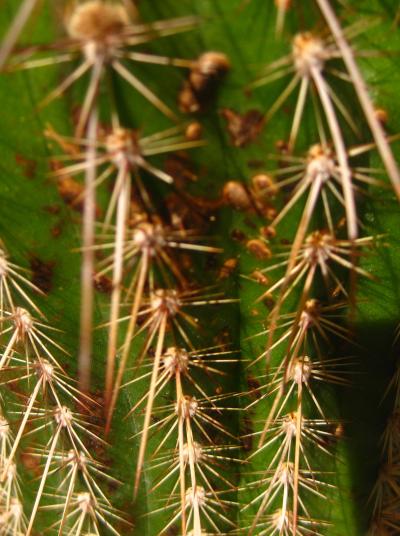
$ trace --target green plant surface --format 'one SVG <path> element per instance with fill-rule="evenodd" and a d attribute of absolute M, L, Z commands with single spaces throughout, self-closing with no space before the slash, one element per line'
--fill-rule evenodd
<path fill-rule="evenodd" d="M 288 84 L 284 79 L 250 90 L 262 67 L 288 53 L 292 34 L 310 29 L 325 32 L 323 20 L 314 2 L 297 3 L 287 15 L 282 36 L 275 36 L 275 9 L 272 0 L 198 0 L 141 2 L 138 6 L 143 22 L 196 14 L 201 20 L 193 30 L 146 44 L 141 49 L 171 57 L 194 59 L 206 50 L 224 51 L 233 66 L 204 112 L 193 117 L 201 123 L 206 145 L 177 155 L 197 178 L 165 185 L 145 174 L 158 211 L 166 221 L 169 217 L 168 198 L 175 191 L 192 209 L 194 226 L 201 222 L 201 243 L 223 249 L 222 253 L 192 254 L 185 273 L 192 288 L 211 287 L 233 302 L 189 310 L 198 320 L 199 329 L 187 328 L 195 349 L 221 347 L 231 350 L 221 376 L 199 370 L 194 376 L 210 398 L 225 393 L 216 404 L 228 409 L 212 414 L 229 432 L 230 438 L 220 431 L 210 432 L 217 444 L 229 444 L 232 464 L 222 462 L 221 473 L 235 486 L 221 498 L 231 502 L 226 517 L 238 527 L 219 521 L 220 533 L 247 534 L 259 507 L 242 510 L 255 496 L 254 475 L 265 471 L 277 450 L 267 449 L 262 456 L 253 456 L 258 437 L 251 434 L 263 429 L 273 400 L 269 396 L 255 404 L 268 367 L 265 360 L 248 367 L 266 348 L 268 336 L 257 336 L 268 324 L 273 306 L 270 300 L 257 301 L 268 288 L 251 280 L 252 272 L 273 266 L 282 247 L 292 242 L 304 207 L 300 202 L 278 226 L 276 236 L 265 241 L 260 229 L 272 223 L 260 210 L 236 211 L 223 200 L 223 187 L 229 179 L 251 185 L 251 178 L 258 173 L 279 171 L 284 155 L 274 161 L 278 142 L 288 139 L 296 103 L 292 97 L 245 147 L 234 147 L 227 128 L 226 109 L 242 114 L 255 109 L 262 117 Z M 381 436 L 394 403 L 393 391 L 382 399 L 395 370 L 395 333 L 399 317 L 399 247 L 398 203 L 386 178 L 387 188 L 368 187 L 366 196 L 357 196 L 360 235 L 378 237 L 360 257 L 358 265 L 374 276 L 373 281 L 358 275 L 352 280 L 348 270 L 340 266 L 337 276 L 350 292 L 338 323 L 349 330 L 347 340 L 333 335 L 324 347 L 329 359 L 348 358 L 347 385 L 321 383 L 314 391 L 331 425 L 324 449 L 312 446 L 308 457 L 313 468 L 329 486 L 322 486 L 320 496 L 305 491 L 304 498 L 312 519 L 324 521 L 313 532 L 297 530 L 297 534 L 362 535 L 368 531 L 374 498 L 368 500 L 381 464 Z M 62 200 L 50 161 L 62 159 L 60 146 L 43 135 L 49 125 L 61 135 L 73 136 L 75 111 L 81 102 L 86 82 L 80 80 L 73 89 L 43 108 L 39 103 L 61 81 L 71 67 L 53 66 L 3 73 L 0 78 L 1 126 L 0 236 L 14 263 L 33 270 L 32 281 L 44 290 L 45 296 L 31 295 L 57 332 L 57 341 L 69 354 L 56 353 L 71 378 L 77 378 L 79 340 L 81 213 Z M 119 534 L 181 534 L 179 520 L 162 533 L 172 516 L 167 507 L 171 484 L 165 483 L 152 492 L 160 472 L 154 470 L 151 455 L 146 459 L 138 497 L 133 501 L 133 487 L 144 408 L 126 416 L 148 387 L 147 378 L 122 389 L 106 444 L 88 439 L 87 446 L 119 483 L 100 481 L 106 495 L 131 525 L 118 521 L 114 525 Z M 354 41 L 359 49 L 375 52 L 358 59 L 376 105 L 388 111 L 387 134 L 396 134 L 399 121 L 396 93 L 400 81 L 396 66 L 400 44 L 395 7 L 389 2 L 366 0 L 350 6 L 351 2 L 334 3 L 343 25 L 372 20 Z M 172 123 L 114 74 L 99 94 L 101 126 L 109 124 L 110 90 L 122 125 L 148 135 L 168 128 Z M 91 396 L 97 401 L 88 420 L 99 427 L 99 437 L 104 438 L 103 393 L 107 347 L 107 329 L 110 293 L 95 291 L 94 333 Z M 44 1 L 38 5 L 18 45 L 52 43 L 63 35 L 61 4 Z M 135 74 L 176 111 L 178 94 L 188 72 L 174 67 L 143 64 L 135 67 Z M 48 441 L 47 429 L 30 442 L 29 435 L 20 443 L 21 487 L 28 519 L 38 484 L 38 464 L 29 457 L 29 450 Z M 356 135 L 341 121 L 347 144 L 354 146 L 372 141 L 352 85 L 339 79 L 333 86 L 352 115 L 360 134 Z M 313 108 L 308 100 L 294 154 L 302 156 L 318 137 Z M 26 400 L 4 390 L 4 401 L 16 431 L 21 418 L 20 407 Z M 40 508 L 33 534 L 42 534 L 58 519 L 56 512 Z M 254 238 L 262 239 L 273 255 L 269 259 L 257 259 L 245 244 Z M 17 6 L 10 0 L 0 12 L 0 36 L 5 32 Z M 381 159 L 373 151 L 359 156 L 358 166 L 382 168 Z M 339 301 L 320 279 L 315 290 L 319 298 L 334 304 Z M 346 237 L 342 206 L 336 202 L 333 213 L 341 239 Z M 176 397 L 173 384 L 155 402 L 156 409 L 173 403 Z M 297 290 L 283 306 L 281 316 L 296 310 L 300 296 Z M 238 264 L 228 278 L 219 277 L 225 261 L 237 258 Z M 285 345 L 272 353 L 270 367 L 276 367 L 285 357 Z M 104 215 L 110 192 L 105 187 L 98 199 L 99 214 Z M 148 453 L 156 451 L 165 431 L 150 436 Z M 288 200 L 286 189 L 270 202 L 279 210 Z M 162 170 L 171 159 L 163 154 L 150 161 Z M 171 435 L 163 449 L 171 457 L 177 439 Z M 312 223 L 313 229 L 325 224 L 321 206 Z M 131 356 L 139 352 L 145 336 L 135 338 Z M 318 410 L 308 401 L 310 417 L 319 418 Z M 48 491 L 60 484 L 56 474 L 49 483 Z M 268 274 L 272 285 L 278 278 L 274 270 Z M 43 505 L 52 503 L 51 492 L 43 498 Z M 261 528 L 253 534 L 279 534 Z M 162 413 L 154 412 L 152 423 L 160 421 Z M 332 423 L 343 424 L 343 434 L 335 429 Z M 279 503 L 279 495 L 271 505 L 270 514 Z M 135 364 L 131 357 L 127 378 Z M 186 258 L 180 255 L 179 262 L 185 267 Z M 126 326 L 118 334 L 123 342 Z M 398 156 L 398 143 L 394 142 L 393 151 Z M 100 534 L 113 533 L 102 526 Z M 193 119 L 180 113 L 182 121 Z"/>

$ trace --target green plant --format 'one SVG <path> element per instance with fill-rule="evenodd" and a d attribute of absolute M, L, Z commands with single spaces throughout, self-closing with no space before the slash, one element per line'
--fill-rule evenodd
<path fill-rule="evenodd" d="M 399 176 L 396 89 L 400 83 L 396 67 L 400 42 L 396 7 L 383 0 L 298 2 L 255 0 L 133 2 L 129 0 L 4 1 L 0 19 L 3 42 L 0 52 L 1 141 L 0 284 L 1 355 L 0 360 L 0 534 L 16 536 L 51 532 L 65 535 L 138 534 L 360 535 L 381 536 L 399 534 L 399 374 L 397 365 L 399 304 L 398 251 Z"/>

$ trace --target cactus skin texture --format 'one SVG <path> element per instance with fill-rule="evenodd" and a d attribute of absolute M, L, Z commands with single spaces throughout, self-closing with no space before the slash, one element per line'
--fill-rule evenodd
<path fill-rule="evenodd" d="M 400 534 L 399 439 L 400 392 L 399 339 L 400 312 L 399 189 L 399 116 L 397 104 L 400 9 L 392 1 L 166 0 L 3 0 L 0 15 L 0 103 L 0 536 L 52 534 L 75 536 L 111 535 L 196 536 L 220 534 L 305 536 L 318 535 L 384 536 Z"/>

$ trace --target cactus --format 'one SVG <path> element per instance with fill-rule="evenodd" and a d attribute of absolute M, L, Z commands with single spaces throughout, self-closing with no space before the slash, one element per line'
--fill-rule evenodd
<path fill-rule="evenodd" d="M 396 103 L 399 10 L 384 1 L 284 0 L 165 1 L 101 0 L 4 0 L 0 20 L 0 93 L 2 105 L 0 252 L 0 534 L 17 536 L 50 533 L 75 536 L 136 534 L 198 536 L 207 534 L 384 536 L 400 534 L 398 465 L 400 392 L 397 248 L 400 181 Z"/>

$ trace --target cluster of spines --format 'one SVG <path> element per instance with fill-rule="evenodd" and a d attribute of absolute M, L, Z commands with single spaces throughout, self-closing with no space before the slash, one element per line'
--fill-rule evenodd
<path fill-rule="evenodd" d="M 59 520 L 52 528 L 59 534 L 66 533 L 80 535 L 89 532 L 98 533 L 101 525 L 106 525 L 117 535 L 117 531 L 111 527 L 120 516 L 113 508 L 99 482 L 112 480 L 107 471 L 95 458 L 85 443 L 101 443 L 98 432 L 85 415 L 92 413 L 94 408 L 92 400 L 80 393 L 60 363 L 59 356 L 67 354 L 57 341 L 50 337 L 49 332 L 58 333 L 43 320 L 36 319 L 27 309 L 32 309 L 43 318 L 43 314 L 30 296 L 32 291 L 40 292 L 28 279 L 29 275 L 10 261 L 3 248 L 1 254 L 1 336 L 2 340 L 1 365 L 2 406 L 1 415 L 1 458 L 0 465 L 1 525 L 2 535 L 30 535 L 35 529 L 37 516 L 45 509 L 55 509 L 59 511 Z M 24 510 L 22 500 L 28 489 L 21 482 L 21 473 L 27 476 L 22 461 L 24 457 L 36 460 L 34 464 L 37 483 L 32 509 L 29 513 Z M 23 300 L 28 308 L 19 305 Z"/>
<path fill-rule="evenodd" d="M 161 534 L 173 525 L 180 522 L 182 534 L 220 533 L 235 527 L 232 517 L 231 507 L 235 504 L 229 496 L 235 492 L 235 483 L 229 480 L 229 473 L 224 466 L 233 462 L 232 451 L 237 449 L 236 438 L 221 422 L 222 411 L 226 409 L 223 395 L 209 396 L 201 385 L 201 379 L 196 379 L 193 373 L 196 369 L 218 376 L 223 375 L 218 365 L 236 362 L 231 352 L 222 348 L 211 348 L 198 352 L 170 346 L 162 356 L 163 375 L 173 386 L 173 403 L 156 408 L 155 414 L 159 416 L 155 438 L 156 447 L 149 460 L 149 468 L 156 473 L 154 489 L 168 489 L 165 505 L 150 515 L 154 515 L 166 509 L 171 512 L 170 519 L 160 532 Z M 169 444 L 173 447 L 164 453 L 162 448 Z M 218 442 L 215 437 L 220 437 L 223 442 Z"/>
<path fill-rule="evenodd" d="M 110 316 L 106 325 L 108 332 L 107 364 L 104 395 L 106 436 L 110 432 L 113 415 L 121 387 L 146 382 L 146 390 L 130 410 L 138 415 L 144 405 L 144 418 L 134 483 L 134 499 L 138 493 L 143 467 L 148 456 L 147 447 L 157 398 L 178 374 L 179 367 L 173 371 L 165 368 L 165 354 L 168 343 L 185 345 L 194 367 L 218 374 L 207 362 L 197 363 L 205 357 L 196 356 L 190 333 L 199 322 L 185 308 L 229 302 L 212 288 L 201 291 L 187 277 L 179 262 L 179 251 L 217 253 L 219 249 L 199 243 L 198 232 L 179 223 L 175 225 L 159 213 L 160 203 L 148 183 L 151 176 L 168 184 L 175 182 L 173 176 L 151 163 L 153 156 L 203 145 L 200 126 L 196 123 L 177 125 L 178 117 L 151 89 L 138 79 L 129 65 L 136 62 L 185 67 L 189 74 L 179 97 L 180 109 L 185 112 L 198 111 L 220 76 L 229 69 L 229 62 L 222 53 L 205 53 L 196 60 L 171 58 L 137 50 L 136 46 L 190 29 L 200 21 L 195 17 L 184 17 L 144 24 L 133 18 L 127 3 L 98 0 L 85 0 L 67 11 L 65 25 L 67 37 L 41 52 L 41 47 L 28 47 L 9 58 L 6 69 L 34 69 L 78 60 L 79 64 L 41 103 L 46 104 L 61 96 L 76 82 L 86 75 L 89 79 L 73 137 L 62 136 L 49 127 L 46 132 L 48 139 L 57 143 L 64 153 L 54 158 L 55 180 L 84 178 L 84 186 L 72 204 L 83 208 L 82 246 L 81 346 L 79 387 L 82 393 L 89 391 L 92 336 L 93 277 L 110 280 Z M 109 78 L 110 71 L 119 76 L 173 122 L 174 127 L 142 137 L 137 129 L 122 127 Z M 213 468 L 205 496 L 201 499 L 202 487 L 196 484 L 192 454 L 188 454 L 192 485 L 180 493 L 183 534 L 190 534 L 190 523 L 196 535 L 207 529 L 220 531 L 213 522 L 215 501 L 223 505 L 212 485 L 217 473 Z M 58 529 L 62 532 L 65 519 L 73 526 L 71 531 L 97 532 L 95 527 L 86 526 L 78 506 L 83 504 L 91 519 L 91 506 L 73 489 L 72 476 L 81 464 L 78 450 L 69 462 L 57 451 L 57 442 L 63 428 L 68 429 L 69 418 L 59 416 L 50 439 L 42 483 L 54 472 L 54 460 L 62 458 L 70 473 L 61 480 L 69 485 L 63 504 L 74 506 Z M 201 460 L 211 459 L 222 448 L 214 445 L 206 427 L 217 425 L 217 421 L 207 415 L 211 408 L 199 410 L 200 427 L 208 441 L 205 447 L 192 441 L 189 422 L 182 414 L 184 401 L 192 397 L 180 394 L 172 408 L 172 414 L 179 422 L 178 429 L 184 428 L 185 443 L 177 442 L 176 452 L 182 462 L 183 450 L 202 452 Z M 25 3 L 7 37 L 2 52 L 5 59 L 17 37 L 16 27 L 23 27 L 33 3 Z M 108 182 L 112 184 L 109 202 L 102 222 L 96 223 L 96 195 Z M 215 402 L 185 368 L 181 373 L 215 410 Z M 28 404 L 30 414 L 40 417 L 36 405 L 40 390 L 39 381 Z M 98 96 L 100 88 L 106 89 L 108 111 L 100 106 Z M 98 118 L 107 111 L 108 128 Z M 146 366 L 150 360 L 150 374 L 142 373 L 143 362 Z M 47 392 L 48 383 L 54 389 L 46 375 L 42 383 Z M 105 520 L 114 514 L 103 506 Z M 86 399 L 76 391 L 72 398 Z M 185 514 L 189 503 L 194 514 Z M 98 504 L 107 499 L 104 495 L 98 499 Z M 82 451 L 83 460 L 90 453 Z M 97 490 L 94 477 L 91 486 Z M 218 514 L 229 525 L 228 518 Z M 193 397 L 193 404 L 202 405 Z M 28 525 L 31 531 L 34 516 Z M 185 471 L 181 467 L 180 480 Z"/>
<path fill-rule="evenodd" d="M 281 153 L 276 158 L 280 166 L 263 177 L 270 199 L 275 198 L 278 190 L 289 191 L 285 206 L 271 218 L 270 231 L 247 248 L 261 260 L 272 259 L 267 267 L 258 271 L 259 277 L 250 276 L 268 287 L 259 299 L 273 303 L 266 330 L 259 334 L 265 342 L 265 349 L 252 363 L 259 371 L 261 363 L 266 365 L 267 373 L 257 377 L 257 398 L 247 408 L 258 407 L 257 416 L 264 414 L 259 431 L 252 434 L 257 445 L 247 460 L 257 459 L 257 464 L 266 466 L 245 486 L 256 489 L 254 499 L 242 509 L 248 519 L 248 534 L 323 534 L 327 520 L 320 519 L 313 509 L 326 498 L 335 481 L 327 470 L 333 458 L 333 449 L 344 425 L 332 413 L 332 404 L 328 403 L 329 384 L 344 386 L 349 383 L 354 364 L 350 358 L 331 358 L 332 347 L 339 338 L 351 343 L 352 336 L 346 328 L 343 311 L 354 306 L 354 293 L 358 277 L 372 277 L 369 273 L 359 266 L 359 259 L 375 244 L 372 237 L 359 237 L 360 221 L 357 200 L 366 187 L 385 188 L 382 170 L 352 165 L 352 159 L 378 148 L 385 164 L 393 158 L 389 145 L 391 139 L 387 137 L 381 125 L 375 129 L 378 117 L 371 118 L 366 112 L 372 105 L 365 87 L 360 91 L 357 66 L 353 62 L 354 53 L 346 39 L 354 37 L 361 30 L 362 22 L 337 33 L 336 18 L 325 1 L 317 2 L 331 31 L 328 37 L 309 31 L 294 35 L 291 53 L 267 66 L 261 77 L 251 85 L 255 88 L 293 73 L 286 88 L 266 113 L 266 122 L 271 121 L 299 85 L 290 134 Z M 342 117 L 350 129 L 355 129 L 350 114 L 327 81 L 329 74 L 353 84 L 375 140 L 356 147 L 348 147 L 346 129 L 342 127 Z M 305 117 L 305 106 L 308 94 L 312 99 L 318 136 L 304 158 L 293 154 Z M 273 248 L 274 236 L 280 237 L 280 223 L 296 205 L 304 206 L 298 224 L 283 251 Z M 239 184 L 231 183 L 225 192 L 229 202 L 246 211 L 246 199 L 258 200 L 254 177 L 250 191 L 240 190 Z M 389 165 L 386 169 L 397 193 L 398 169 Z M 330 70 L 328 60 L 344 57 L 344 47 L 347 55 L 342 69 L 336 65 Z M 272 278 L 276 270 L 282 272 L 276 280 Z M 315 222 L 322 219 L 323 223 L 316 227 Z M 321 459 L 325 454 L 328 458 L 321 464 Z"/>
<path fill-rule="evenodd" d="M 372 512 L 369 529 L 368 536 L 375 536 L 389 534 L 394 534 L 400 530 L 400 522 L 398 514 L 398 501 L 399 496 L 398 489 L 400 474 L 400 439 L 399 435 L 400 415 L 400 381 L 399 366 L 397 362 L 395 371 L 384 396 L 385 398 L 390 398 L 393 404 L 389 412 L 380 443 L 380 461 L 377 478 L 369 497 L 369 503 L 372 508 Z"/>
<path fill-rule="evenodd" d="M 352 288 L 343 283 L 337 269 L 349 269 L 354 281 L 356 275 L 370 276 L 356 264 L 361 248 L 372 244 L 372 238 L 358 238 L 359 226 L 356 204 L 357 184 L 380 186 L 380 181 L 367 170 L 350 166 L 350 159 L 378 146 L 397 193 L 399 177 L 387 140 L 360 82 L 351 51 L 326 0 L 317 0 L 333 35 L 326 40 L 306 31 L 294 37 L 292 55 L 275 64 L 255 86 L 293 71 L 295 75 L 287 89 L 265 115 L 268 122 L 299 83 L 300 87 L 293 123 L 279 172 L 284 177 L 265 189 L 297 184 L 289 202 L 271 224 L 274 228 L 304 195 L 305 207 L 288 256 L 283 252 L 283 262 L 267 268 L 268 272 L 283 266 L 285 273 L 261 297 L 279 292 L 266 334 L 266 351 L 255 360 L 265 359 L 269 367 L 261 399 L 270 398 L 273 402 L 260 434 L 257 455 L 272 447 L 277 449 L 264 473 L 254 484 L 265 489 L 256 498 L 260 505 L 248 531 L 263 534 L 319 534 L 325 522 L 313 520 L 301 493 L 324 497 L 324 487 L 329 487 L 320 471 L 312 469 L 307 453 L 307 442 L 326 452 L 327 437 L 334 436 L 341 423 L 329 418 L 312 387 L 315 380 L 345 384 L 348 359 L 326 359 L 324 345 L 331 335 L 349 339 L 347 331 L 336 324 L 337 311 L 342 307 L 342 303 L 323 303 L 327 295 L 318 294 L 321 282 L 348 299 L 352 297 Z M 138 372 L 154 341 L 156 348 L 151 365 L 149 390 L 133 409 L 144 403 L 146 407 L 134 489 L 137 494 L 156 399 L 171 379 L 175 381 L 176 399 L 166 420 L 177 431 L 176 450 L 179 475 L 180 505 L 172 523 L 181 517 L 182 533 L 203 534 L 200 511 L 216 533 L 220 531 L 207 516 L 206 488 L 197 486 L 194 471 L 203 451 L 222 448 L 212 444 L 203 446 L 193 440 L 191 419 L 195 417 L 198 405 L 182 391 L 181 375 L 187 376 L 187 367 L 166 365 L 171 348 L 166 351 L 168 337 L 186 344 L 194 351 L 183 323 L 193 327 L 196 322 L 184 309 L 185 305 L 202 305 L 221 301 L 218 296 L 197 296 L 197 291 L 188 290 L 169 248 L 181 248 L 212 252 L 213 248 L 187 241 L 193 231 L 168 229 L 162 219 L 154 216 L 154 205 L 142 182 L 141 169 L 166 182 L 172 182 L 170 176 L 147 161 L 147 156 L 200 144 L 199 139 L 173 137 L 183 129 L 175 128 L 148 138 L 149 146 L 133 131 L 120 128 L 117 109 L 110 113 L 111 130 L 102 137 L 97 118 L 96 96 L 105 73 L 109 66 L 172 120 L 177 116 L 122 63 L 120 59 L 174 65 L 189 68 L 194 79 L 202 69 L 195 62 L 132 52 L 127 47 L 150 41 L 154 37 L 185 30 L 197 22 L 194 18 L 132 26 L 125 7 L 95 0 L 81 3 L 69 18 L 67 28 L 71 40 L 63 57 L 36 60 L 25 57 L 21 66 L 29 68 L 73 59 L 77 47 L 84 61 L 45 101 L 60 95 L 87 71 L 91 73 L 74 140 L 58 138 L 64 147 L 70 144 L 73 163 L 60 169 L 57 175 L 85 172 L 83 264 L 83 333 L 91 332 L 92 281 L 95 251 L 112 253 L 99 262 L 99 275 L 111 274 L 112 284 L 105 399 L 109 408 L 106 427 L 108 432 L 134 338 L 145 333 L 145 341 L 137 353 L 132 384 L 142 378 Z M 351 117 L 324 77 L 326 62 L 343 56 L 348 72 L 332 70 L 333 74 L 353 83 L 376 142 L 353 148 L 347 147 L 335 106 L 353 129 Z M 292 154 L 301 125 L 307 93 L 311 85 L 319 100 L 316 115 L 319 138 L 303 158 Z M 108 178 L 114 179 L 113 194 L 100 232 L 95 236 L 95 189 Z M 83 496 L 76 497 L 71 490 L 67 503 L 78 505 L 72 531 L 97 532 L 94 526 L 82 528 L 85 521 L 80 511 L 91 511 Z M 41 386 L 49 386 L 53 397 L 54 382 L 50 381 L 47 368 L 35 363 L 35 374 L 41 374 L 28 402 L 32 415 L 36 415 L 36 397 Z M 59 405 L 48 451 L 55 460 L 58 436 L 71 420 Z M 13 40 L 35 3 L 25 0 L 3 53 L 11 48 Z M 84 24 L 84 15 L 102 6 L 107 10 L 104 27 L 94 28 Z M 19 327 L 13 331 L 1 365 L 21 371 L 22 364 L 11 350 Z M 280 35 L 290 1 L 275 1 L 278 12 L 276 31 Z M 347 238 L 337 238 L 338 221 L 336 214 L 339 205 L 344 205 Z M 82 386 L 88 387 L 88 358 L 91 337 L 84 340 Z M 319 205 L 323 207 L 325 227 L 311 230 L 313 217 Z M 125 320 L 129 323 L 122 346 L 118 346 L 119 323 Z M 283 348 L 285 357 L 276 365 L 273 353 Z M 204 397 L 212 410 L 219 410 L 213 397 Z M 126 273 L 130 273 L 125 300 L 122 291 Z M 119 349 L 122 356 L 119 369 L 115 375 L 115 361 Z M 60 376 L 64 373 L 57 361 L 50 362 Z M 51 460 L 45 467 L 43 485 L 50 470 Z M 225 502 L 212 490 L 219 507 Z M 129 315 L 123 318 L 121 311 L 127 304 Z M 346 36 L 353 36 L 358 29 L 349 28 Z M 192 484 L 186 488 L 185 470 Z M 25 359 L 30 377 L 28 354 L 25 350 Z M 188 95 L 193 91 L 193 84 L 186 87 Z M 269 250 L 265 244 L 261 257 Z"/>
<path fill-rule="evenodd" d="M 229 62 L 221 55 L 205 54 L 197 60 L 178 59 L 142 52 L 135 47 L 159 38 L 185 31 L 199 23 L 198 19 L 190 16 L 144 24 L 131 19 L 131 13 L 126 4 L 97 0 L 79 2 L 67 15 L 65 23 L 67 38 L 55 43 L 44 58 L 34 56 L 42 51 L 35 47 L 26 50 L 9 61 L 9 68 L 27 69 L 40 68 L 62 63 L 70 63 L 77 59 L 80 63 L 44 101 L 46 104 L 61 96 L 76 82 L 87 75 L 89 79 L 73 138 L 68 140 L 53 134 L 71 156 L 72 163 L 59 170 L 58 175 L 82 174 L 85 179 L 85 187 L 82 193 L 83 217 L 82 243 L 83 249 L 82 276 L 80 374 L 80 386 L 87 391 L 89 387 L 91 348 L 92 342 L 93 274 L 95 269 L 96 215 L 96 190 L 108 179 L 115 183 L 102 228 L 114 233 L 114 247 L 112 269 L 112 295 L 106 388 L 106 402 L 110 401 L 117 341 L 116 320 L 119 314 L 123 273 L 123 252 L 126 230 L 132 217 L 132 199 L 137 204 L 136 209 L 148 219 L 149 214 L 157 213 L 158 207 L 145 185 L 143 171 L 167 183 L 173 183 L 173 177 L 150 163 L 149 158 L 156 155 L 202 145 L 198 129 L 175 126 L 179 120 L 175 113 L 128 68 L 134 62 L 184 67 L 188 70 L 193 101 L 199 97 L 203 88 L 229 68 Z M 110 73 L 116 74 L 156 108 L 175 123 L 172 128 L 142 138 L 135 129 L 122 128 L 109 77 Z M 101 88 L 108 90 L 108 107 L 106 120 L 111 125 L 102 136 L 99 126 L 99 112 L 98 95 Z"/>
<path fill-rule="evenodd" d="M 23 376 L 29 375 L 29 367 L 32 367 L 32 346 L 30 339 L 36 329 L 28 309 L 16 305 L 21 301 L 28 307 L 41 314 L 30 297 L 30 291 L 37 290 L 30 282 L 23 270 L 11 262 L 8 254 L 2 243 L 0 257 L 1 272 L 0 279 L 1 335 L 3 348 L 0 361 L 0 369 L 2 376 L 2 383 L 7 384 L 6 375 L 16 367 L 18 362 L 24 364 Z M 0 481 L 0 511 L 2 530 L 4 525 L 4 534 L 25 534 L 27 523 L 23 503 L 23 497 L 19 482 L 20 467 L 15 460 L 15 432 L 10 411 L 5 409 L 9 407 L 7 393 L 3 391 L 0 400 L 1 438 Z M 40 358 L 41 343 L 39 338 L 33 346 L 35 357 L 35 361 Z"/>

